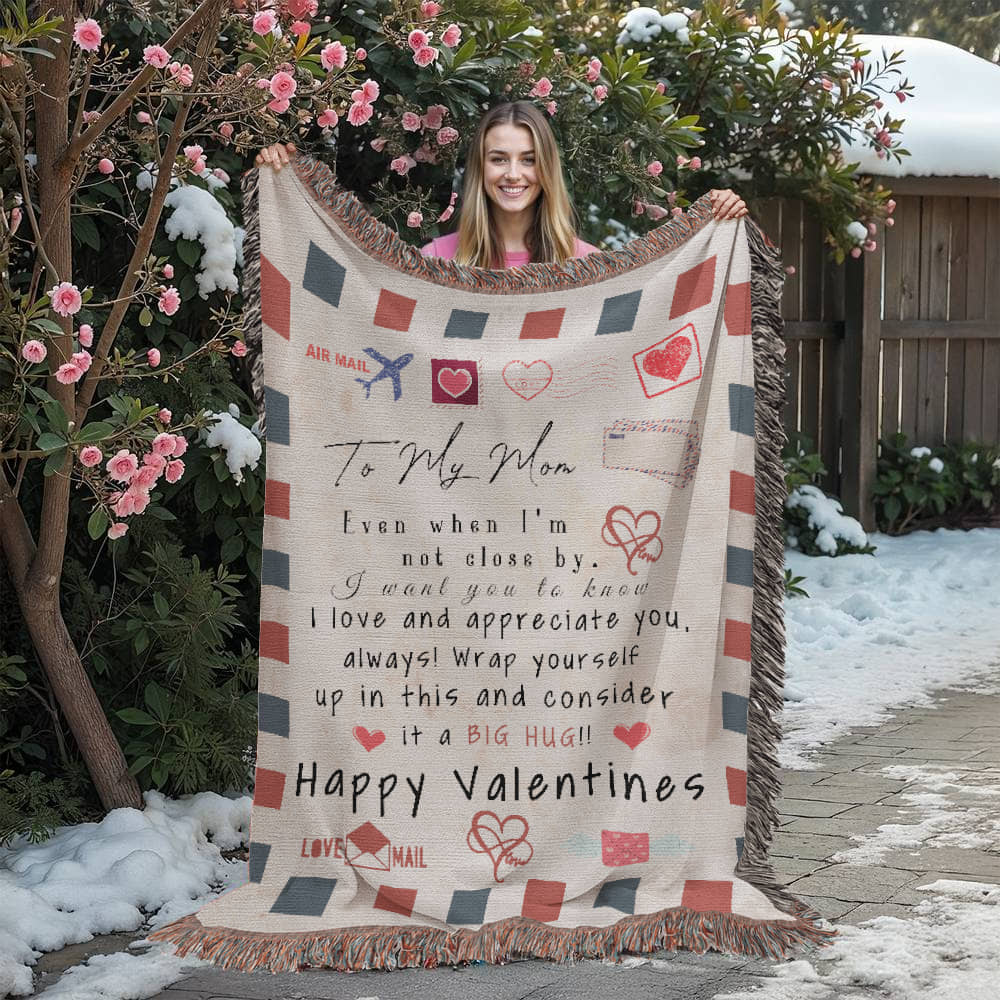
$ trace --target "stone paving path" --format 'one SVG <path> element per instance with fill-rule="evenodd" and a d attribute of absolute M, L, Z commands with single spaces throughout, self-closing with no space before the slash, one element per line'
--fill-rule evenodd
<path fill-rule="evenodd" d="M 1000 785 L 1000 696 L 948 690 L 939 692 L 935 706 L 904 710 L 882 726 L 855 730 L 814 756 L 822 770 L 785 771 L 780 823 L 771 852 L 776 870 L 798 895 L 834 923 L 856 923 L 881 914 L 904 916 L 927 895 L 915 887 L 942 878 L 1000 883 L 1000 854 L 954 848 L 930 848 L 889 851 L 877 866 L 834 863 L 830 857 L 856 844 L 849 835 L 873 833 L 881 823 L 913 823 L 912 813 L 903 813 L 903 791 L 920 787 L 879 773 L 888 763 L 947 765 L 952 771 L 988 771 Z M 566 967 L 542 961 L 524 961 L 495 966 L 343 974 L 324 969 L 276 975 L 268 973 L 244 974 L 204 968 L 157 995 L 156 1000 L 207 1000 L 229 998 L 244 1000 L 354 1000 L 377 997 L 381 1000 L 523 1000 L 592 1000 L 597 997 L 627 1000 L 710 1000 L 718 994 L 752 988 L 771 976 L 772 962 L 734 959 L 716 953 L 662 952 L 650 962 L 623 969 L 588 960 Z M 96 952 L 121 949 L 121 940 L 99 939 L 41 959 L 38 990 L 52 983 L 61 970 Z M 821 951 L 799 954 L 823 972 Z M 870 995 L 849 990 L 845 998 Z"/>

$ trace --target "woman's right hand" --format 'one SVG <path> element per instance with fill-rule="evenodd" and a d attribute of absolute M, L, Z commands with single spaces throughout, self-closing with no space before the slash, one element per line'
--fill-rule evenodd
<path fill-rule="evenodd" d="M 285 144 L 276 143 L 261 149 L 255 158 L 255 164 L 258 168 L 264 166 L 272 166 L 278 171 L 290 162 L 290 154 L 295 152 L 295 145 L 291 141 Z"/>

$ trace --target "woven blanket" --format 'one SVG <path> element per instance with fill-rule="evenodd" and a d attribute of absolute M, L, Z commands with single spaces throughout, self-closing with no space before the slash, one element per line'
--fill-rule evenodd
<path fill-rule="evenodd" d="M 250 170 L 243 177 L 248 335 L 267 463 L 259 634 L 259 727 L 247 881 L 150 936 L 231 969 L 388 968 L 536 956 L 561 960 L 680 948 L 775 958 L 829 942 L 818 915 L 779 886 L 767 861 L 779 784 L 775 754 L 783 677 L 782 368 L 780 255 L 751 220 L 714 221 L 709 195 L 623 248 L 568 261 L 491 271 L 420 254 L 339 185 L 329 167 L 300 153 L 285 171 Z"/>

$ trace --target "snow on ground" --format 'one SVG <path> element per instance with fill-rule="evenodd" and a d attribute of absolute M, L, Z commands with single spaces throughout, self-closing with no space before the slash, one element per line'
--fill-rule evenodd
<path fill-rule="evenodd" d="M 1000 594 L 992 585 L 991 568 L 1000 564 L 1000 530 L 936 530 L 895 538 L 874 533 L 875 554 L 812 558 L 788 549 L 786 561 L 811 597 L 786 600 L 788 682 L 781 764 L 808 768 L 808 751 L 837 738 L 850 727 L 885 722 L 893 706 L 931 703 L 930 693 L 941 687 L 995 681 L 1000 657 Z M 246 881 L 246 862 L 227 862 L 220 852 L 247 843 L 252 799 L 203 793 L 177 802 L 148 791 L 145 810 L 116 809 L 100 822 L 64 827 L 42 845 L 16 841 L 0 853 L 0 997 L 33 992 L 31 967 L 40 955 L 106 933 L 138 930 L 149 919 L 148 931 L 196 910 L 212 895 Z M 998 978 L 994 944 L 1000 937 L 1000 888 L 938 881 L 934 898 L 920 905 L 912 921 L 879 918 L 856 929 L 843 924 L 837 944 L 818 953 L 822 974 L 803 961 L 785 963 L 759 1000 L 827 1000 L 852 982 L 891 992 L 892 1000 L 979 1000 L 978 983 Z M 882 850 L 921 843 L 996 849 L 999 823 L 993 817 L 1000 791 L 996 776 L 961 777 L 961 798 L 953 786 L 960 776 L 923 765 L 890 765 L 886 773 L 918 781 L 922 791 L 912 793 L 913 823 L 888 826 L 844 854 L 856 863 L 876 863 Z M 87 1000 L 150 997 L 207 961 L 171 956 L 172 946 L 157 943 L 144 954 L 98 955 L 66 972 L 43 996 Z"/>
<path fill-rule="evenodd" d="M 867 537 L 877 548 L 874 554 L 811 557 L 786 549 L 786 562 L 810 597 L 786 599 L 786 706 L 782 714 L 783 740 L 778 752 L 781 765 L 788 768 L 816 768 L 807 751 L 833 741 L 853 727 L 877 725 L 892 717 L 891 707 L 932 704 L 931 692 L 944 687 L 963 685 L 989 690 L 1000 681 L 1000 589 L 995 586 L 996 566 L 1000 565 L 1000 529 L 978 528 L 967 532 L 955 529 L 922 530 L 899 538 L 875 532 Z"/>
<path fill-rule="evenodd" d="M 887 777 L 917 783 L 920 790 L 901 793 L 900 797 L 907 803 L 899 823 L 881 825 L 872 836 L 852 835 L 862 843 L 832 856 L 836 863 L 879 865 L 887 851 L 921 847 L 949 847 L 970 850 L 1000 852 L 1000 773 L 993 771 L 952 771 L 945 766 L 892 764 L 880 770 Z"/>
<path fill-rule="evenodd" d="M 49 840 L 32 846 L 22 838 L 0 852 L 0 997 L 33 993 L 31 968 L 39 955 L 107 933 L 138 930 L 153 912 L 150 930 L 196 910 L 214 894 L 247 881 L 246 863 L 225 861 L 220 852 L 246 843 L 249 832 L 251 797 L 228 798 L 209 792 L 175 802 L 154 791 L 145 793 L 146 809 L 114 809 L 99 823 L 84 823 L 61 828 Z M 172 945 L 158 943 L 145 957 L 125 954 L 92 957 L 87 967 L 78 966 L 42 995 L 80 1000 L 151 996 L 195 967 L 211 964 L 198 959 L 172 957 Z"/>

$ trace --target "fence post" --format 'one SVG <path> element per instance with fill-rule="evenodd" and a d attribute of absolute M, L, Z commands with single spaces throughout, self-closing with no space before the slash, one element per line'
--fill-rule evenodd
<path fill-rule="evenodd" d="M 879 365 L 880 357 L 883 240 L 879 239 L 876 250 L 846 260 L 844 337 L 843 352 L 842 483 L 841 499 L 845 513 L 856 517 L 867 531 L 875 529 L 872 493 L 877 466 Z"/>

